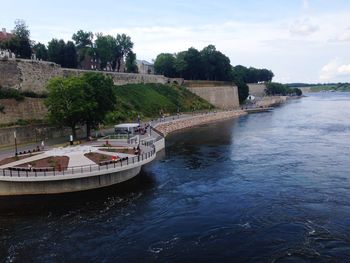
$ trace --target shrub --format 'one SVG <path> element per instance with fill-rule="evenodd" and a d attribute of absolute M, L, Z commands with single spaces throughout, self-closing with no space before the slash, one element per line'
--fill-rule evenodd
<path fill-rule="evenodd" d="M 24 99 L 24 96 L 16 89 L 8 88 L 4 88 L 0 87 L 0 99 L 14 99 L 18 101 L 20 101 Z"/>

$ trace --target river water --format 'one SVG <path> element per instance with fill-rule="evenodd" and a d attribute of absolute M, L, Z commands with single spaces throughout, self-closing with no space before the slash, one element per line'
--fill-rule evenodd
<path fill-rule="evenodd" d="M 50 198 L 0 199 L 0 261 L 8 262 L 228 262 L 350 262 L 350 93 L 320 93 L 289 102 L 271 112 L 249 115 L 239 119 L 220 122 L 175 133 L 168 138 L 166 150 L 136 178 L 128 183 L 102 190 Z"/>

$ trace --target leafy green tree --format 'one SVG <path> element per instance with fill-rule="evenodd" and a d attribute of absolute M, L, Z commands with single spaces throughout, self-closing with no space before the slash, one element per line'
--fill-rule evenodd
<path fill-rule="evenodd" d="M 55 62 L 63 67 L 68 68 L 76 68 L 77 66 L 77 53 L 76 48 L 73 42 L 69 40 L 66 44 L 64 40 L 62 40 L 52 39 L 48 44 L 48 57 L 49 61 Z"/>
<path fill-rule="evenodd" d="M 102 70 L 106 67 L 108 62 L 116 64 L 115 63 L 117 55 L 117 48 L 116 39 L 113 37 L 109 35 L 104 36 L 102 33 L 98 33 L 97 35 L 96 33 L 95 48 L 96 54 L 97 56 L 100 60 L 100 69 Z"/>
<path fill-rule="evenodd" d="M 294 91 L 287 86 L 280 83 L 272 82 L 271 82 L 266 85 L 266 94 L 269 95 L 281 95 L 285 96 L 292 93 Z"/>
<path fill-rule="evenodd" d="M 239 101 L 241 103 L 242 103 L 246 100 L 249 95 L 249 88 L 247 84 L 242 80 L 238 78 L 239 79 L 235 79 L 234 82 L 236 85 L 238 89 Z"/>
<path fill-rule="evenodd" d="M 56 63 L 62 66 L 64 64 L 65 50 L 65 43 L 63 40 L 53 39 L 48 43 L 48 60 L 52 62 Z"/>
<path fill-rule="evenodd" d="M 31 58 L 32 52 L 32 44 L 30 38 L 30 32 L 24 20 L 19 20 L 19 19 L 15 21 L 15 27 L 13 31 L 13 36 L 2 44 L 2 47 L 10 50 L 16 54 L 16 56 L 23 58 L 27 58 L 25 59 Z"/>
<path fill-rule="evenodd" d="M 231 76 L 231 67 L 229 58 L 227 57 L 219 51 L 216 50 L 215 46 L 211 45 L 210 45 L 206 47 L 200 52 L 201 56 L 201 60 L 203 67 L 203 76 L 205 80 L 215 80 L 222 81 L 229 80 Z"/>
<path fill-rule="evenodd" d="M 132 52 L 133 45 L 134 45 L 130 37 L 125 34 L 118 34 L 116 37 L 116 47 L 115 51 L 116 59 L 116 65 L 118 73 L 120 71 L 121 63 L 126 56 L 131 52 Z"/>
<path fill-rule="evenodd" d="M 42 60 L 46 61 L 48 58 L 48 51 L 45 45 L 39 42 L 40 43 L 35 44 L 33 47 L 33 49 L 36 55 L 36 58 Z"/>
<path fill-rule="evenodd" d="M 188 66 L 186 61 L 186 57 L 187 51 L 183 51 L 176 54 L 175 63 L 175 68 L 177 76 L 182 77 L 182 79 L 185 75 L 187 70 L 188 70 Z"/>
<path fill-rule="evenodd" d="M 61 66 L 68 68 L 76 68 L 78 64 L 78 61 L 76 48 L 73 42 L 72 41 L 68 41 L 65 45 L 64 50 L 64 54 L 63 65 Z"/>
<path fill-rule="evenodd" d="M 81 64 L 87 56 L 91 54 L 92 53 L 93 45 L 93 33 L 91 32 L 86 32 L 82 30 L 79 30 L 77 33 L 73 34 L 72 39 L 74 40 L 78 55 L 78 63 L 81 67 Z"/>
<path fill-rule="evenodd" d="M 294 94 L 295 92 L 295 95 L 300 96 L 302 95 L 302 90 L 298 88 L 294 88 L 293 91 Z"/>
<path fill-rule="evenodd" d="M 176 69 L 175 66 L 175 58 L 172 54 L 168 53 L 162 53 L 158 55 L 154 63 L 154 65 L 156 73 L 164 75 L 168 77 L 176 77 L 177 75 Z"/>
<path fill-rule="evenodd" d="M 102 123 L 106 116 L 106 114 L 114 109 L 116 105 L 116 98 L 115 94 L 113 90 L 114 86 L 113 80 L 109 77 L 105 76 L 104 74 L 91 72 L 92 73 L 87 73 L 82 76 L 82 79 L 87 85 L 84 86 L 84 99 L 88 104 L 87 109 L 85 113 L 83 118 L 87 128 L 87 138 L 89 138 L 91 133 L 91 128 L 95 128 L 99 123 Z"/>
<path fill-rule="evenodd" d="M 90 105 L 85 99 L 84 92 L 87 88 L 88 84 L 84 82 L 81 78 L 72 76 L 73 77 L 65 78 L 59 77 L 51 79 L 47 85 L 48 95 L 45 100 L 45 104 L 48 109 L 48 115 L 51 122 L 56 125 L 61 126 L 66 126 L 71 128 L 72 132 L 74 138 L 76 138 L 76 124 L 82 123 L 87 110 Z"/>
<path fill-rule="evenodd" d="M 137 73 L 138 71 L 138 67 L 136 61 L 136 54 L 131 51 L 130 51 L 126 57 L 126 71 L 129 73 Z"/>
<path fill-rule="evenodd" d="M 184 56 L 184 60 L 186 64 L 187 67 L 184 73 L 184 78 L 193 80 L 194 79 L 201 79 L 202 73 L 202 65 L 200 52 L 196 49 L 192 47 L 187 50 L 187 51 Z"/>

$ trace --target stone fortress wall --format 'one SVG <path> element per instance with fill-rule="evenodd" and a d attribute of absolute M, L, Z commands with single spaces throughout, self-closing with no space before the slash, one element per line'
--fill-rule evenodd
<path fill-rule="evenodd" d="M 0 105 L 4 106 L 4 113 L 0 113 L 0 124 L 7 124 L 12 122 L 16 122 L 18 120 L 40 120 L 44 119 L 47 113 L 47 109 L 43 102 L 43 99 L 37 98 L 26 98 L 21 101 L 17 101 L 14 99 L 0 99 Z"/>
<path fill-rule="evenodd" d="M 37 93 L 41 93 L 45 91 L 45 87 L 47 83 L 51 78 L 59 76 L 65 76 L 78 75 L 92 71 L 62 68 L 56 63 L 31 60 L 13 59 L 0 59 L 0 86 L 7 88 L 14 88 L 23 91 L 32 91 Z M 108 72 L 100 72 L 112 77 L 115 85 L 133 84 L 142 83 L 160 83 L 162 84 L 171 83 L 175 81 L 180 84 L 184 80 L 178 79 L 170 79 L 161 75 L 138 74 L 130 73 Z"/>
<path fill-rule="evenodd" d="M 266 96 L 265 90 L 266 88 L 266 84 L 262 83 L 260 84 L 252 83 L 248 83 L 249 90 L 249 94 L 254 96 L 257 97 L 262 97 Z"/>
<path fill-rule="evenodd" d="M 184 85 L 192 92 L 202 98 L 206 100 L 217 108 L 227 110 L 238 109 L 240 105 L 239 103 L 238 90 L 237 86 L 233 85 L 234 84 L 229 82 L 209 81 L 184 81 Z"/>

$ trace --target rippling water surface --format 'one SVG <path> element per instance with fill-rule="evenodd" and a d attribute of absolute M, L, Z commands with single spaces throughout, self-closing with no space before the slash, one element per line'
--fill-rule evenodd
<path fill-rule="evenodd" d="M 49 198 L 19 199 L 0 199 L 0 260 L 7 262 L 61 262 L 65 261 L 98 262 L 257 262 L 350 262 L 350 93 L 323 93 L 292 101 L 271 112 L 251 115 L 235 120 L 225 121 L 175 133 L 168 138 L 166 151 L 154 162 L 144 168 L 140 176 L 126 184 L 98 191 Z"/>

